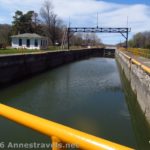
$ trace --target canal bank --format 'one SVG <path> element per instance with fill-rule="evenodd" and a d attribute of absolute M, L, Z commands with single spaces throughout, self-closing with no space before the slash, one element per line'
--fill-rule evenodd
<path fill-rule="evenodd" d="M 118 61 L 121 67 L 124 72 L 124 73 L 131 85 L 131 87 L 137 98 L 137 101 L 144 115 L 149 123 L 150 125 L 150 76 L 146 69 L 145 71 L 143 68 L 147 68 L 139 62 L 134 59 L 133 59 L 129 56 L 123 52 L 118 50 L 116 52 L 116 58 Z"/>
<path fill-rule="evenodd" d="M 144 114 L 142 112 L 137 100 L 137 98 L 131 87 L 129 80 L 127 79 L 125 74 L 120 65 L 119 62 L 117 62 L 119 70 L 121 80 L 123 88 L 123 89 L 125 96 L 126 102 L 128 106 L 128 109 L 130 113 L 132 125 L 134 129 L 134 133 L 137 143 L 137 150 L 149 150 L 150 148 L 150 142 L 149 144 L 150 136 L 150 128 L 149 124 L 146 119 Z"/>
<path fill-rule="evenodd" d="M 63 51 L 47 52 L 32 54 L 21 54 L 0 56 L 0 86 L 2 87 L 7 84 L 10 83 L 14 82 L 19 81 L 25 78 L 30 77 L 39 73 L 56 67 L 64 64 L 72 62 L 78 60 L 90 57 L 97 56 L 101 57 L 104 56 L 104 50 L 102 47 L 101 49 L 97 48 L 92 48 L 94 49 L 83 49 L 79 50 Z M 114 50 L 113 53 L 114 55 Z"/>

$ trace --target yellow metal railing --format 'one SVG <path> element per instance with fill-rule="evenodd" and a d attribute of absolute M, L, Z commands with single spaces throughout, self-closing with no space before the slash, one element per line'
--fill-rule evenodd
<path fill-rule="evenodd" d="M 149 74 L 150 74 L 150 68 L 144 65 L 138 61 L 132 58 L 123 52 L 124 49 L 119 49 L 122 51 L 120 51 L 122 55 L 130 61 L 132 62 L 130 63 L 132 63 L 140 67 L 142 68 L 140 69 L 142 69 Z"/>
<path fill-rule="evenodd" d="M 65 145 L 72 144 L 76 145 L 76 148 L 82 149 L 93 150 L 133 150 L 133 149 L 114 143 L 88 134 L 71 128 L 65 126 L 48 120 L 30 114 L 16 109 L 2 104 L 0 104 L 0 115 L 6 118 L 19 124 L 23 125 L 27 127 L 35 130 L 45 135 L 46 135 L 52 139 L 52 149 L 54 150 L 58 150 L 67 148 L 67 146 Z M 58 147 L 58 143 L 61 143 L 65 146 L 61 147 Z M 67 143 L 69 144 L 64 144 Z"/>

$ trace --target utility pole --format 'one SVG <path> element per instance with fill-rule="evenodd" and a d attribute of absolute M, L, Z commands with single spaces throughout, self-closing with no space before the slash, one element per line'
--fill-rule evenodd
<path fill-rule="evenodd" d="M 99 13 L 97 13 L 97 29 L 99 25 Z"/>
<path fill-rule="evenodd" d="M 69 21 L 68 26 L 67 35 L 68 47 L 68 51 L 70 48 L 70 18 L 69 16 Z"/>
<path fill-rule="evenodd" d="M 70 28 L 68 26 L 67 35 L 68 47 L 68 51 L 70 48 L 70 36 L 69 38 L 70 34 L 69 36 L 70 32 Z"/>
<path fill-rule="evenodd" d="M 129 29 L 128 28 L 128 15 L 127 18 L 127 29 L 126 42 L 126 49 L 128 49 L 128 33 Z"/>
<path fill-rule="evenodd" d="M 126 39 L 126 49 L 128 49 L 128 33 L 129 29 L 127 27 Z"/>
<path fill-rule="evenodd" d="M 127 17 L 127 29 L 128 27 L 128 15 Z"/>

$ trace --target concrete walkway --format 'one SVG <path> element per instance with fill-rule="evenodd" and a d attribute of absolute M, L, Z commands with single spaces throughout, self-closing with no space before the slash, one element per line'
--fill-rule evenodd
<path fill-rule="evenodd" d="M 150 59 L 144 57 L 138 56 L 135 55 L 130 52 L 126 51 L 123 51 L 125 54 L 136 60 L 142 64 L 150 68 Z"/>

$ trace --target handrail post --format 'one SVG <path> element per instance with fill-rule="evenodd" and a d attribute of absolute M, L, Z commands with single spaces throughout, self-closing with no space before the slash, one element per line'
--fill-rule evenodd
<path fill-rule="evenodd" d="M 57 137 L 53 136 L 51 137 L 52 143 L 52 150 L 66 150 L 65 144 L 58 139 Z"/>

